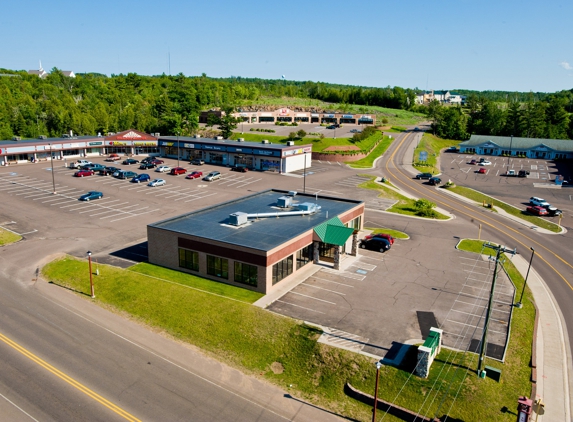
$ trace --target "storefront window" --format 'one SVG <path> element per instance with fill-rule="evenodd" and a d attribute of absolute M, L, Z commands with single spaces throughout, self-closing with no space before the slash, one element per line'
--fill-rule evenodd
<path fill-rule="evenodd" d="M 198 252 L 179 248 L 179 266 L 190 270 L 197 271 L 199 270 L 199 257 Z"/>
<path fill-rule="evenodd" d="M 234 282 L 250 285 L 256 287 L 258 282 L 258 267 L 239 262 L 234 262 Z"/>
<path fill-rule="evenodd" d="M 312 261 L 313 257 L 313 245 L 311 244 L 304 248 L 297 251 L 297 270 Z"/>
<path fill-rule="evenodd" d="M 272 278 L 272 284 L 274 285 L 286 277 L 293 273 L 293 259 L 292 255 L 273 265 Z"/>
<path fill-rule="evenodd" d="M 215 276 L 221 278 L 228 279 L 228 260 L 223 258 L 207 255 L 207 274 Z"/>

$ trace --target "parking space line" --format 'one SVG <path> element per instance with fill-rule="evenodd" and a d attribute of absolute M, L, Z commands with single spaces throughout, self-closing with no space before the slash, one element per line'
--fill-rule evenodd
<path fill-rule="evenodd" d="M 349 278 L 361 281 L 364 280 L 365 276 L 347 272 L 348 271 L 342 271 L 324 268 L 320 270 L 325 272 L 339 275 L 346 278 Z"/>
<path fill-rule="evenodd" d="M 348 287 L 354 288 L 354 286 L 330 280 L 321 278 L 320 277 L 312 276 L 311 278 L 318 280 L 323 281 L 340 285 Z"/>
<path fill-rule="evenodd" d="M 338 292 L 333 290 L 327 289 L 317 286 L 312 285 L 305 282 L 302 284 L 305 286 L 311 287 L 322 290 L 330 292 L 341 295 L 347 295 L 344 293 Z"/>
<path fill-rule="evenodd" d="M 307 295 L 293 291 L 288 292 L 292 294 L 298 295 L 312 299 L 326 303 L 333 304 L 331 305 L 336 305 L 336 303 L 332 302 L 322 299 L 317 298 Z"/>
<path fill-rule="evenodd" d="M 129 218 L 133 217 L 137 217 L 142 215 L 151 213 L 160 210 L 158 209 L 153 209 L 155 210 L 150 210 L 144 213 L 136 214 L 131 214 L 131 215 L 120 218 L 114 220 L 110 220 L 110 222 L 114 222 Z M 103 217 L 102 219 L 105 218 L 107 217 Z"/>
<path fill-rule="evenodd" d="M 314 309 L 308 308 L 298 305 L 288 302 L 279 299 L 275 301 L 278 302 L 283 303 L 285 304 L 303 309 L 318 313 L 324 314 L 325 313 Z"/>
<path fill-rule="evenodd" d="M 201 196 L 195 197 L 197 198 L 190 199 L 184 202 L 191 202 L 196 200 L 205 198 L 211 196 L 218 194 L 216 193 L 213 193 L 209 194 Z"/>

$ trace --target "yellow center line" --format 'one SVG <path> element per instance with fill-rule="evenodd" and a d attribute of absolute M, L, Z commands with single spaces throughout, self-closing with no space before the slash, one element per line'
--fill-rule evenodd
<path fill-rule="evenodd" d="M 568 286 L 573 291 L 573 285 L 551 264 L 539 253 L 538 248 L 548 252 L 567 266 L 573 269 L 573 265 L 536 240 L 501 222 L 491 219 L 492 223 L 483 219 L 488 217 L 481 217 L 464 211 L 460 208 L 464 208 L 474 213 L 475 210 L 463 204 L 454 206 L 438 200 L 437 202 L 456 211 L 495 229 L 512 239 L 517 243 L 528 249 L 529 246 L 498 226 L 502 226 L 508 230 L 522 236 L 537 246 L 536 251 L 536 256 L 540 259 L 560 277 Z M 400 142 L 386 163 L 386 171 L 398 180 L 397 175 L 391 171 L 388 165 L 391 161 L 394 165 L 394 169 L 403 176 L 407 178 L 408 176 L 402 171 L 398 167 L 394 162 L 395 156 L 399 149 L 408 137 L 413 134 L 407 134 Z M 427 196 L 427 192 L 425 193 L 419 189 L 417 184 L 403 182 L 411 189 L 423 196 Z M 441 194 L 437 191 L 432 193 L 439 198 L 446 198 L 445 194 Z"/>
<path fill-rule="evenodd" d="M 88 396 L 106 407 L 119 415 L 128 421 L 141 422 L 139 419 L 119 407 L 80 383 L 56 368 L 32 353 L 20 345 L 4 335 L 0 332 L 0 340 L 37 364 L 50 372 Z"/>

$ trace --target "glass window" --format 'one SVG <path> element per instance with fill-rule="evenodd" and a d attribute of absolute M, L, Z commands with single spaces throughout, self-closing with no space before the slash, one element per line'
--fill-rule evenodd
<path fill-rule="evenodd" d="M 199 271 L 199 263 L 198 252 L 188 250 L 179 248 L 179 266 L 183 268 L 189 269 L 195 271 Z"/>
<path fill-rule="evenodd" d="M 258 276 L 257 278 L 258 271 L 258 267 L 239 262 L 234 262 L 234 281 L 238 283 L 247 284 L 256 287 L 258 282 Z"/>
<path fill-rule="evenodd" d="M 223 258 L 207 255 L 207 274 L 215 276 L 221 278 L 228 279 L 228 260 Z"/>
<path fill-rule="evenodd" d="M 313 245 L 311 244 L 304 248 L 297 251 L 297 270 L 312 261 L 313 257 Z"/>
<path fill-rule="evenodd" d="M 272 285 L 274 285 L 286 277 L 293 273 L 293 259 L 292 255 L 273 265 Z"/>

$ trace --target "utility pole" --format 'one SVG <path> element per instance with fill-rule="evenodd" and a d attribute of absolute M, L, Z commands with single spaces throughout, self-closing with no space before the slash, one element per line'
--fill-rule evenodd
<path fill-rule="evenodd" d="M 492 249 L 497 250 L 494 270 L 488 305 L 486 316 L 484 323 L 483 332 L 481 341 L 480 354 L 478 362 L 478 368 L 477 373 L 481 378 L 482 375 L 485 359 L 487 336 L 491 314 L 496 280 L 497 280 L 498 266 L 499 259 L 502 253 L 511 253 L 515 255 L 517 249 L 511 250 L 502 245 L 494 245 L 489 243 L 485 243 L 484 246 Z"/>

